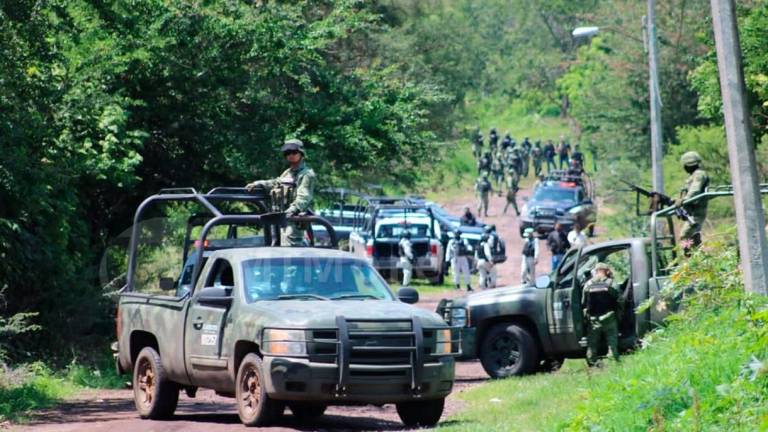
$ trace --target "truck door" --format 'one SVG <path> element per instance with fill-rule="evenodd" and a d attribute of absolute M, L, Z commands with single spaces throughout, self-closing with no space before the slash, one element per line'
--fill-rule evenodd
<path fill-rule="evenodd" d="M 576 269 L 581 253 L 581 249 L 572 249 L 566 254 L 556 272 L 555 281 L 548 294 L 548 309 L 549 327 L 553 344 L 558 347 L 558 351 L 580 351 L 579 340 L 582 336 L 581 320 L 577 319 L 581 314 L 580 293 L 576 281 Z"/>
<path fill-rule="evenodd" d="M 201 280 L 191 298 L 185 326 L 185 339 L 187 372 L 191 381 L 194 385 L 213 388 L 220 388 L 223 380 L 228 378 L 227 366 L 230 359 L 222 355 L 222 346 L 223 338 L 230 307 L 221 305 L 201 304 L 200 299 L 203 288 L 215 287 L 233 290 L 235 285 L 233 268 L 230 262 L 223 258 L 218 258 L 202 272 Z"/>

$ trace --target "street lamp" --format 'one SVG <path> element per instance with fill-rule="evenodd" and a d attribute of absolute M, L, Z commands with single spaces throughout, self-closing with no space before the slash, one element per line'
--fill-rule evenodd
<path fill-rule="evenodd" d="M 655 22 L 655 0 L 648 0 L 648 12 L 647 19 L 643 16 L 644 32 L 647 37 L 642 40 L 646 45 L 649 57 L 649 82 L 650 104 L 651 149 L 652 165 L 652 187 L 655 192 L 664 193 L 664 186 L 662 162 L 663 153 L 662 148 L 661 102 L 657 66 L 658 61 L 657 48 L 657 40 Z M 577 38 L 590 37 L 599 34 L 600 28 L 595 26 L 577 27 L 572 32 L 573 37 Z"/>

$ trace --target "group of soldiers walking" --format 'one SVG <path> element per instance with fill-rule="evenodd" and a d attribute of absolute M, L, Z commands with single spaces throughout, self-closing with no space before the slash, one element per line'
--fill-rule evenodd
<path fill-rule="evenodd" d="M 572 147 L 568 140 L 562 135 L 557 146 L 549 139 L 543 146 L 539 139 L 533 143 L 526 136 L 520 144 L 507 131 L 501 140 L 495 128 L 491 128 L 488 138 L 488 146 L 486 150 L 485 139 L 478 128 L 471 139 L 473 156 L 476 160 L 478 178 L 475 184 L 475 188 L 479 201 L 477 212 L 480 216 L 488 216 L 489 198 L 495 191 L 500 197 L 506 189 L 506 203 L 502 213 L 505 214 L 511 206 L 519 217 L 520 213 L 516 198 L 521 178 L 528 178 L 531 172 L 537 177 L 542 176 L 545 161 L 547 173 L 557 169 L 574 169 L 582 172 L 584 164 L 584 156 L 578 144 Z"/>

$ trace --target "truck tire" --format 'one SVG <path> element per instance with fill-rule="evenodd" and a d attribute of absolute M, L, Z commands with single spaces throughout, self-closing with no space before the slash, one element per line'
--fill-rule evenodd
<path fill-rule="evenodd" d="M 256 354 L 250 353 L 245 356 L 238 369 L 236 380 L 236 398 L 239 418 L 245 426 L 262 426 L 266 425 L 281 415 L 284 409 L 284 405 L 268 396 L 266 392 L 262 360 Z"/>
<path fill-rule="evenodd" d="M 426 427 L 431 427 L 436 425 L 439 421 L 442 415 L 444 407 L 444 398 L 439 399 L 414 401 L 396 403 L 396 409 L 401 420 L 406 426 L 411 427 L 419 426 Z"/>
<path fill-rule="evenodd" d="M 319 403 L 296 402 L 288 405 L 294 417 L 295 417 L 300 421 L 307 421 L 315 419 L 323 415 L 326 411 L 327 405 Z"/>
<path fill-rule="evenodd" d="M 501 323 L 491 327 L 486 334 L 480 347 L 480 358 L 482 366 L 491 378 L 505 378 L 511 376 L 519 376 L 535 372 L 538 365 L 538 349 L 534 337 L 525 329 L 515 324 Z"/>
<path fill-rule="evenodd" d="M 169 380 L 162 364 L 159 353 L 153 347 L 146 347 L 141 350 L 134 363 L 133 382 L 134 402 L 140 417 L 144 419 L 165 419 L 172 416 L 177 406 L 180 389 L 177 384 Z"/>

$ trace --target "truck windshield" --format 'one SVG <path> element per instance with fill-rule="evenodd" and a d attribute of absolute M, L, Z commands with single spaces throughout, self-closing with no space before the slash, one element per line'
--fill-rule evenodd
<path fill-rule="evenodd" d="M 370 299 L 393 300 L 394 298 L 385 282 L 371 266 L 358 260 L 348 259 L 313 257 L 297 257 L 291 258 L 254 259 L 243 262 L 244 282 L 244 292 L 248 303 L 257 301 L 287 299 L 311 300 L 316 299 Z"/>
<path fill-rule="evenodd" d="M 576 197 L 576 189 L 544 188 L 539 188 L 534 195 L 533 200 L 538 201 L 575 201 Z"/>

